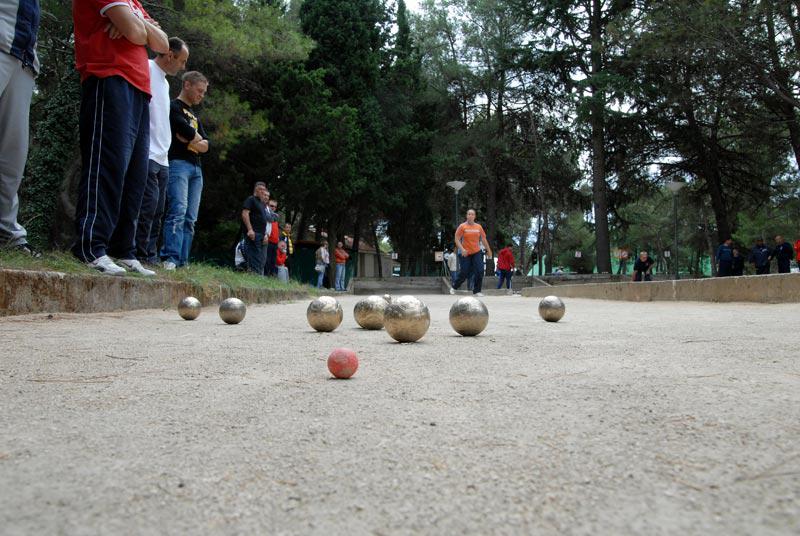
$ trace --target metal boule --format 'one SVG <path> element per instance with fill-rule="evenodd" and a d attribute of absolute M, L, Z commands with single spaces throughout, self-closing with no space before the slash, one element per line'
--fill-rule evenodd
<path fill-rule="evenodd" d="M 221 302 L 219 308 L 219 316 L 226 324 L 238 324 L 245 318 L 246 312 L 246 305 L 240 300 L 236 298 L 228 298 Z"/>
<path fill-rule="evenodd" d="M 307 308 L 307 319 L 311 327 L 320 332 L 330 332 L 334 330 L 341 324 L 343 317 L 343 310 L 340 304 L 334 297 L 328 296 L 320 296 L 312 301 Z"/>
<path fill-rule="evenodd" d="M 565 315 L 565 304 L 558 296 L 547 296 L 541 300 L 538 309 L 540 315 L 545 321 L 552 322 L 557 322 Z"/>
<path fill-rule="evenodd" d="M 451 325 L 456 332 L 464 336 L 475 336 L 481 333 L 487 326 L 489 319 L 489 313 L 485 304 L 477 298 L 471 297 L 462 297 L 451 306 L 449 314 L 449 320 Z"/>
<path fill-rule="evenodd" d="M 356 321 L 362 328 L 370 330 L 379 330 L 383 328 L 384 324 L 384 313 L 385 309 L 388 304 L 384 297 L 373 295 L 360 300 L 354 307 L 354 316 Z"/>
<path fill-rule="evenodd" d="M 430 326 L 430 314 L 427 306 L 420 300 L 413 296 L 402 296 L 393 299 L 387 306 L 384 313 L 384 326 L 388 334 L 398 342 L 415 342 L 424 336 Z"/>
<path fill-rule="evenodd" d="M 199 316 L 202 306 L 199 300 L 194 297 L 190 296 L 182 299 L 178 305 L 178 312 L 181 318 L 188 320 L 194 320 Z"/>

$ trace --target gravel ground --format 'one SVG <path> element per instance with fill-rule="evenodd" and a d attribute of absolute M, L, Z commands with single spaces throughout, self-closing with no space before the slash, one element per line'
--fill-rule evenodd
<path fill-rule="evenodd" d="M 306 303 L 251 306 L 243 324 L 227 327 L 210 307 L 194 322 L 181 321 L 174 311 L 143 311 L 115 314 L 11 317 L 0 320 L 0 534 L 459 534 L 800 534 L 800 305 L 639 303 L 569 300 L 564 321 L 552 325 L 538 319 L 535 298 L 486 297 L 492 320 L 479 338 L 456 337 L 446 320 L 452 296 L 422 296 L 431 308 L 432 328 L 418 344 L 396 344 L 384 333 L 359 330 L 351 315 L 356 297 L 342 296 L 346 320 L 334 333 L 317 334 L 305 322 Z M 331 380 L 324 363 L 329 350 L 338 346 L 352 346 L 360 356 L 360 369 L 350 381 Z"/>

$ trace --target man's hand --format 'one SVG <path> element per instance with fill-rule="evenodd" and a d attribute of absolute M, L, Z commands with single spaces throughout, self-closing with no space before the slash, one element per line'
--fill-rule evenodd
<path fill-rule="evenodd" d="M 247 237 L 252 241 L 254 241 L 256 236 L 254 231 L 255 230 L 251 229 L 247 231 Z"/>
<path fill-rule="evenodd" d="M 110 22 L 105 26 L 104 31 L 109 34 L 109 39 L 115 40 L 124 37 L 124 36 L 116 27 L 113 23 Z"/>
<path fill-rule="evenodd" d="M 262 241 L 263 246 L 264 245 L 268 245 L 269 243 L 269 236 L 267 235 L 265 235 Z"/>
<path fill-rule="evenodd" d="M 188 145 L 189 149 L 197 153 L 207 153 L 209 148 L 207 140 L 202 139 L 199 141 L 194 141 Z"/>

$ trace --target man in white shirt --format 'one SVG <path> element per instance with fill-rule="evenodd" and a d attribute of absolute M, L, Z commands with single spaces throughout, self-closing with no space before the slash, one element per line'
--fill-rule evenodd
<path fill-rule="evenodd" d="M 168 153 L 172 139 L 169 119 L 170 111 L 169 85 L 166 79 L 167 75 L 173 76 L 185 69 L 189 54 L 188 48 L 182 40 L 173 36 L 169 41 L 169 51 L 165 54 L 159 54 L 149 62 L 152 98 L 149 105 L 150 115 L 150 141 L 148 171 L 148 179 L 139 215 L 136 234 L 136 256 L 142 262 L 153 266 L 159 264 L 157 241 L 160 232 L 162 216 L 164 212 L 169 165 Z"/>

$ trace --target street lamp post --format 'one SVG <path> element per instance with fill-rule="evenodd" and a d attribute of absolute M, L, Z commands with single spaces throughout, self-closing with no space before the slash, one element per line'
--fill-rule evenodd
<path fill-rule="evenodd" d="M 667 183 L 667 188 L 673 193 L 673 205 L 674 227 L 674 265 L 675 269 L 674 274 L 674 279 L 679 279 L 678 252 L 678 192 L 686 185 L 684 182 L 676 181 L 671 181 Z"/>
<path fill-rule="evenodd" d="M 459 204 L 458 200 L 459 192 L 467 183 L 463 181 L 450 181 L 445 184 L 450 187 L 455 191 L 455 216 L 454 223 L 456 228 L 458 227 L 459 215 Z"/>

